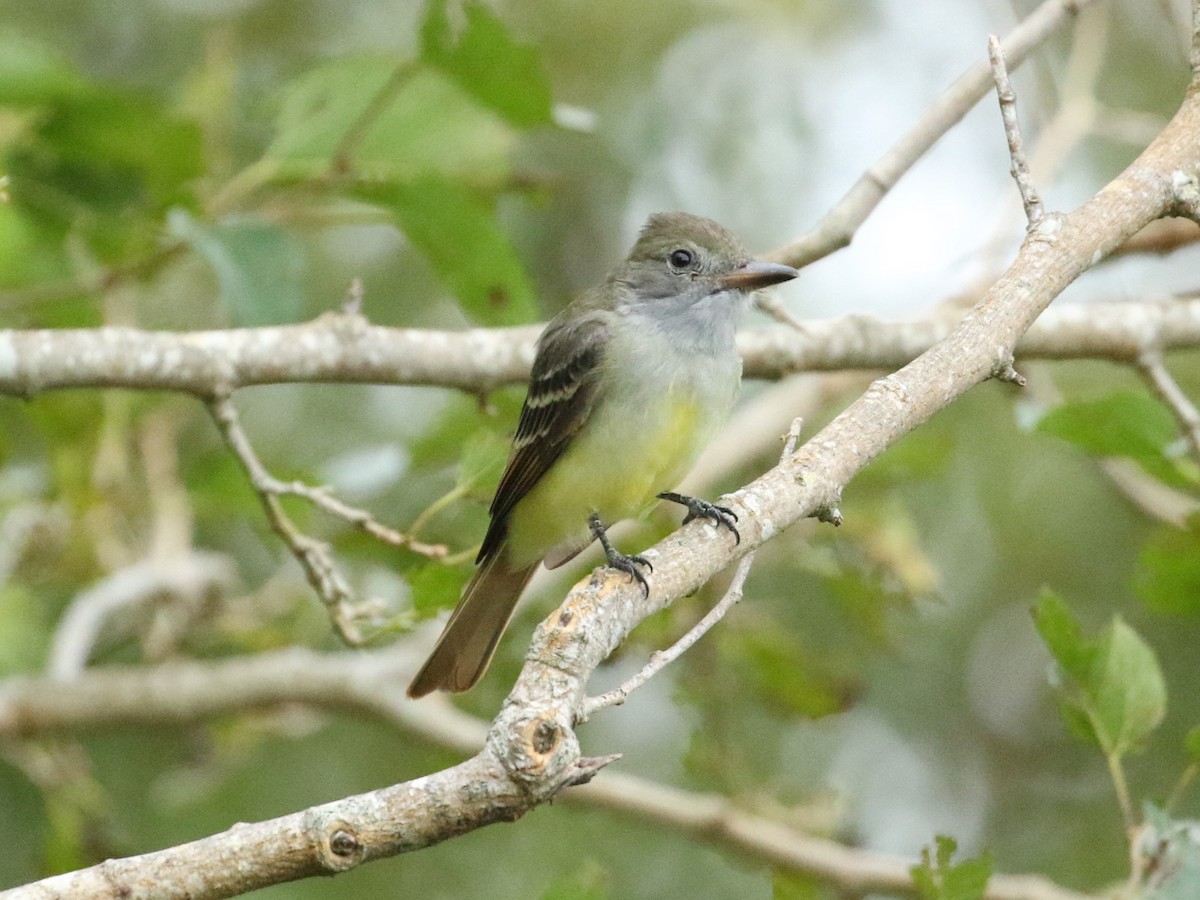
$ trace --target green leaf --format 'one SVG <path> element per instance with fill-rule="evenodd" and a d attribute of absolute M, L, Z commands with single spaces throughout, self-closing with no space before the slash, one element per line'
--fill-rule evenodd
<path fill-rule="evenodd" d="M 11 287 L 34 283 L 38 281 L 69 277 L 71 273 L 68 256 L 53 230 L 37 224 L 24 211 L 18 210 L 14 204 L 0 203 L 0 286 Z M 11 327 L 15 324 L 10 318 L 5 327 Z"/>
<path fill-rule="evenodd" d="M 382 57 L 344 57 L 305 74 L 287 87 L 276 124 L 276 135 L 266 154 L 278 167 L 278 175 L 283 178 L 308 177 L 328 171 L 345 138 L 389 82 L 394 86 L 352 150 L 354 172 L 377 181 L 402 182 L 433 174 L 486 187 L 506 183 L 511 170 L 510 157 L 517 136 L 497 115 L 481 106 L 444 74 L 409 63 L 406 76 L 395 82 L 397 68 L 394 59 Z"/>
<path fill-rule="evenodd" d="M 414 610 L 421 619 L 430 618 L 444 609 L 452 608 L 457 604 L 468 573 L 464 568 L 448 566 L 440 563 L 432 562 L 415 568 L 408 576 Z"/>
<path fill-rule="evenodd" d="M 956 842 L 951 838 L 944 836 L 936 836 L 936 854 L 932 856 L 928 847 L 922 849 L 920 862 L 909 870 L 922 900 L 982 900 L 992 870 L 992 862 L 989 854 L 955 864 L 950 863 L 957 848 Z"/>
<path fill-rule="evenodd" d="M 1178 435 L 1178 428 L 1169 411 L 1148 395 L 1136 392 L 1119 392 L 1097 400 L 1067 403 L 1051 411 L 1038 422 L 1037 430 L 1068 441 L 1092 455 L 1131 458 L 1151 474 L 1164 481 L 1178 486 L 1191 485 L 1192 481 L 1184 478 L 1175 462 L 1166 455 L 1165 449 Z"/>
<path fill-rule="evenodd" d="M 1133 581 L 1134 590 L 1148 607 L 1156 612 L 1172 614 L 1200 614 L 1200 517 L 1193 516 L 1184 529 L 1164 525 L 1154 533 L 1142 549 Z"/>
<path fill-rule="evenodd" d="M 11 203 L 41 226 L 86 239 L 89 248 L 104 261 L 115 261 L 153 250 L 159 237 L 158 216 L 172 205 L 194 205 L 193 184 L 204 169 L 199 125 L 149 94 L 88 82 L 50 52 L 33 42 L 13 51 L 8 39 L 0 38 L 0 105 L 29 111 L 4 144 L 0 167 L 10 178 Z"/>
<path fill-rule="evenodd" d="M 1083 638 L 1081 626 L 1062 599 L 1048 590 L 1044 590 L 1034 611 L 1034 620 L 1039 633 L 1059 665 L 1069 677 L 1081 681 L 1086 679 L 1092 667 L 1095 656 L 1095 648 Z"/>
<path fill-rule="evenodd" d="M 182 210 L 176 209 L 169 214 L 168 222 L 171 233 L 192 246 L 212 267 L 218 282 L 221 300 L 237 326 L 259 326 L 293 322 L 300 316 L 303 306 L 305 260 L 300 246 L 285 232 L 273 224 L 253 218 L 230 218 L 208 227 Z"/>
<path fill-rule="evenodd" d="M 1165 683 L 1155 655 L 1136 632 L 1118 616 L 1100 639 L 1098 660 L 1102 665 L 1094 682 L 1097 732 L 1105 737 L 1108 751 L 1120 754 L 1136 746 L 1161 722 L 1166 710 L 1166 692 Z"/>
<path fill-rule="evenodd" d="M 537 319 L 534 290 L 515 249 L 495 220 L 491 206 L 463 187 L 440 178 L 426 177 L 405 185 L 368 185 L 359 189 L 360 196 L 387 208 L 411 243 L 424 253 L 437 273 L 455 294 L 468 314 L 482 324 L 492 326 L 526 323 Z"/>
<path fill-rule="evenodd" d="M 1064 695 L 1068 723 L 1076 729 L 1085 722 L 1084 734 L 1096 742 L 1107 755 L 1119 757 L 1136 748 L 1159 723 L 1165 714 L 1166 691 L 1162 673 L 1154 653 L 1120 617 L 1115 617 L 1109 627 L 1094 639 L 1084 638 L 1078 623 L 1061 599 L 1046 592 L 1035 609 L 1035 619 L 1039 631 L 1065 675 Z"/>
<path fill-rule="evenodd" d="M 421 33 L 423 58 L 446 73 L 465 91 L 515 125 L 526 127 L 552 122 L 552 108 L 550 84 L 537 50 L 533 45 L 516 43 L 508 32 L 503 23 L 487 6 L 478 2 L 467 2 L 464 7 L 466 24 L 455 40 L 447 14 L 445 0 L 430 0 Z"/>
<path fill-rule="evenodd" d="M 442 467 L 457 460 L 465 443 L 474 436 L 475 431 L 483 427 L 503 436 L 506 441 L 510 438 L 518 417 L 525 390 L 510 387 L 498 390 L 489 396 L 490 414 L 481 414 L 479 399 L 456 393 L 450 397 L 436 419 L 409 447 L 412 467 Z"/>

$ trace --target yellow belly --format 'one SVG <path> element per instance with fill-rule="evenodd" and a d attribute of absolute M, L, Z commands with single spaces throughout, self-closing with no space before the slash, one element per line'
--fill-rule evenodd
<path fill-rule="evenodd" d="M 711 436 L 715 415 L 687 392 L 671 390 L 640 403 L 610 403 L 598 410 L 559 459 L 510 514 L 508 538 L 510 557 L 517 564 L 540 559 L 552 548 L 567 543 L 586 543 L 589 539 L 588 517 L 596 512 L 605 525 L 645 512 L 652 504 L 657 493 L 674 488 L 691 466 L 698 452 Z"/>

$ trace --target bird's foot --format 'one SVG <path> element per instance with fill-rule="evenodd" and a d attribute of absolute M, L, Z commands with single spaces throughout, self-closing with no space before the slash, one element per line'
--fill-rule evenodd
<path fill-rule="evenodd" d="M 589 525 L 593 535 L 600 543 L 605 553 L 608 566 L 622 572 L 626 573 L 632 581 L 639 583 L 643 591 L 644 596 L 649 597 L 649 587 L 646 577 L 638 566 L 645 566 L 649 571 L 653 571 L 653 566 L 649 560 L 639 555 L 626 555 L 617 551 L 608 538 L 604 527 L 600 520 L 598 515 L 594 514 L 589 518 Z"/>
<path fill-rule="evenodd" d="M 724 526 L 733 533 L 736 543 L 740 544 L 740 535 L 735 524 L 738 519 L 737 515 L 729 508 L 698 498 L 673 492 L 658 493 L 658 498 L 685 506 L 689 510 L 682 523 L 686 524 L 698 518 L 710 519 L 718 528 Z"/>

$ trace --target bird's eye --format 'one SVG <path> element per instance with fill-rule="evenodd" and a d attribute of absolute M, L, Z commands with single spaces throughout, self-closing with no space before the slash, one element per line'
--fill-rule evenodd
<path fill-rule="evenodd" d="M 691 265 L 694 258 L 692 252 L 686 249 L 680 248 L 671 252 L 669 259 L 671 266 L 676 269 L 685 269 Z"/>

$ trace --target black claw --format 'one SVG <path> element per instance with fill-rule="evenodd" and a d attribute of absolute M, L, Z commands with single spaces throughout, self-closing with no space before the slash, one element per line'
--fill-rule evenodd
<path fill-rule="evenodd" d="M 589 526 L 594 536 L 601 544 L 606 556 L 607 563 L 610 567 L 627 574 L 631 580 L 639 583 L 643 591 L 644 597 L 649 597 L 649 587 L 646 577 L 638 567 L 643 566 L 652 572 L 654 567 L 649 560 L 639 555 L 625 555 L 616 550 L 608 539 L 606 532 L 598 516 L 593 514 L 589 519 Z"/>
<path fill-rule="evenodd" d="M 638 565 L 646 567 L 651 572 L 653 572 L 654 568 L 651 562 L 646 558 L 640 555 L 630 555 L 625 558 Z"/>
<path fill-rule="evenodd" d="M 647 566 L 652 572 L 653 568 L 646 558 L 636 555 L 628 556 L 615 552 L 607 558 L 608 565 L 617 570 L 626 573 L 631 581 L 636 581 L 642 587 L 644 598 L 649 596 L 649 587 L 646 577 L 637 566 L 642 565 Z"/>
<path fill-rule="evenodd" d="M 664 492 L 657 495 L 659 498 L 685 506 L 688 511 L 683 521 L 684 525 L 698 518 L 703 518 L 711 520 L 719 527 L 724 526 L 732 532 L 735 538 L 735 544 L 740 544 L 740 534 L 734 523 L 738 520 L 738 516 L 728 507 L 711 503 L 702 499 L 672 492 Z"/>

